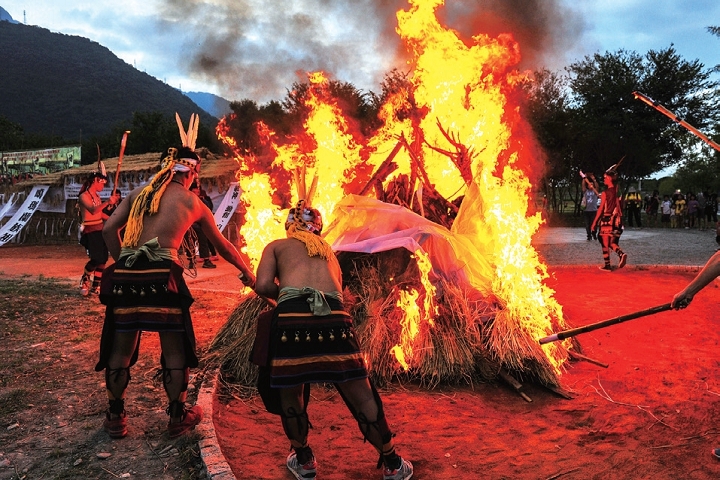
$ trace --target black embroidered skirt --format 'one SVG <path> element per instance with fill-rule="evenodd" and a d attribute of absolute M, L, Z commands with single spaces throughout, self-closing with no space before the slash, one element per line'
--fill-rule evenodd
<path fill-rule="evenodd" d="M 308 383 L 336 383 L 354 379 L 366 378 L 368 374 L 352 323 L 352 317 L 344 311 L 341 303 L 334 299 L 327 299 L 333 312 L 326 316 L 316 316 L 312 314 L 305 297 L 280 302 L 275 311 L 270 339 L 270 386 L 274 388 L 290 387 Z"/>

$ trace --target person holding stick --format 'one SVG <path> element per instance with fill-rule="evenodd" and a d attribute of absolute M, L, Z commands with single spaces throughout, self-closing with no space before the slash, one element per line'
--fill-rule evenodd
<path fill-rule="evenodd" d="M 86 250 L 89 259 L 85 266 L 80 282 L 81 295 L 86 296 L 91 293 L 99 295 L 102 276 L 109 257 L 108 249 L 102 235 L 102 230 L 105 222 L 120 201 L 120 194 L 116 192 L 112 194 L 108 200 L 104 201 L 99 197 L 108 180 L 104 166 L 100 161 L 100 169 L 89 176 L 83 184 L 78 197 L 78 206 L 81 219 L 81 228 L 80 243 Z"/>
<path fill-rule="evenodd" d="M 617 190 L 617 177 L 618 179 L 617 167 L 620 162 L 607 170 L 604 175 L 604 182 L 607 188 L 601 195 L 601 203 L 591 227 L 592 232 L 599 225 L 599 238 L 602 248 L 604 266 L 599 269 L 610 273 L 613 269 L 610 260 L 610 250 L 612 250 L 618 255 L 619 259 L 618 268 L 625 267 L 627 260 L 627 254 L 623 252 L 619 245 L 619 239 L 622 233 L 622 210 Z"/>
<path fill-rule="evenodd" d="M 700 271 L 682 290 L 675 294 L 671 302 L 671 307 L 677 310 L 685 308 L 690 304 L 696 294 L 708 285 L 720 275 L 720 250 L 713 254 Z M 720 459 L 720 448 L 714 448 L 712 451 L 713 456 Z"/>
<path fill-rule="evenodd" d="M 268 347 L 269 357 L 268 364 L 260 369 L 258 389 L 268 412 L 279 415 L 292 451 L 286 459 L 287 468 L 298 480 L 316 478 L 317 463 L 308 439 L 310 424 L 307 412 L 311 383 L 333 383 L 355 419 L 364 438 L 369 441 L 379 454 L 378 468 L 384 466 L 382 480 L 407 480 L 413 476 L 413 465 L 396 453 L 392 434 L 385 416 L 380 396 L 368 376 L 364 358 L 354 331 L 352 317 L 343 309 L 342 272 L 332 249 L 321 237 L 322 219 L 319 212 L 300 200 L 295 208 L 291 209 L 286 222 L 287 238 L 272 241 L 264 250 L 257 271 L 256 294 L 278 301 L 271 322 Z M 301 198 L 311 198 L 299 187 Z"/>
<path fill-rule="evenodd" d="M 720 275 L 720 250 L 709 259 L 701 270 L 691 282 L 682 290 L 675 295 L 671 303 L 672 308 L 677 309 L 685 308 L 691 302 L 695 295 Z"/>

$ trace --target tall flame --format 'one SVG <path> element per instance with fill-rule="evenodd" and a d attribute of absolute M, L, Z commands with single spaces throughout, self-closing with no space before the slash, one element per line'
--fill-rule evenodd
<path fill-rule="evenodd" d="M 356 186 L 369 179 L 363 174 L 380 166 L 401 140 L 407 148 L 400 149 L 394 159 L 401 172 L 414 172 L 411 189 L 434 189 L 447 199 L 465 196 L 450 231 L 467 239 L 493 267 L 491 275 L 492 293 L 503 308 L 495 322 L 492 337 L 504 362 L 519 364 L 529 347 L 515 345 L 511 331 L 522 331 L 536 339 L 552 331 L 553 319 L 562 325 L 562 311 L 551 290 L 542 283 L 548 273 L 530 242 L 542 222 L 538 214 L 528 215 L 531 182 L 525 172 L 537 158 L 536 146 L 520 113 L 516 98 L 519 84 L 526 76 L 515 69 L 520 59 L 520 49 L 509 33 L 493 38 L 479 34 L 466 44 L 456 32 L 440 25 L 435 13 L 443 0 L 409 0 L 410 9 L 397 12 L 398 32 L 411 55 L 410 90 L 389 97 L 379 113 L 385 125 L 371 138 L 362 140 L 355 134 L 339 106 L 327 94 L 328 80 L 322 72 L 309 73 L 310 89 L 304 103 L 308 113 L 304 125 L 306 139 L 281 146 L 266 126 L 260 125 L 273 153 L 271 165 L 241 153 L 229 138 L 227 129 L 218 127 L 218 134 L 236 153 L 247 219 L 242 229 L 248 256 L 256 262 L 266 242 L 283 235 L 281 228 L 293 175 L 279 175 L 303 165 L 320 179 L 313 206 L 321 211 L 327 224 L 333 221 L 333 207 L 346 195 L 357 191 Z M 405 369 L 412 363 L 413 346 L 421 320 L 431 327 L 436 312 L 435 289 L 427 276 L 433 265 L 421 249 L 415 253 L 425 292 L 403 291 L 397 306 L 405 312 L 402 322 L 402 341 L 392 349 Z M 541 347 L 550 365 L 557 373 L 566 356 L 559 342 Z M 398 114 L 408 108 L 408 94 L 413 98 L 415 115 Z M 278 202 L 278 191 L 285 189 L 284 193 Z M 481 259 L 465 258 L 469 264 Z"/>

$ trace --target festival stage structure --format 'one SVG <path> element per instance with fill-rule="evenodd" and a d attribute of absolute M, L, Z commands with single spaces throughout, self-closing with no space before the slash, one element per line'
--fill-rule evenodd
<path fill-rule="evenodd" d="M 256 125 L 267 154 L 253 156 L 242 153 L 231 134 L 232 117 L 221 120 L 217 134 L 235 151 L 246 218 L 240 232 L 245 244 L 244 250 L 256 267 L 264 245 L 285 235 L 284 223 L 296 184 L 313 175 L 317 180 L 313 204 L 325 216 L 324 238 L 334 247 L 343 268 L 346 304 L 353 316 L 369 369 L 380 383 L 403 377 L 432 387 L 440 383 L 458 383 L 499 378 L 533 380 L 552 388 L 560 387 L 563 369 L 577 343 L 569 340 L 540 345 L 538 339 L 567 327 L 560 307 L 546 283 L 547 269 L 530 243 L 542 222 L 540 212 L 530 211 L 532 186 L 543 170 L 542 155 L 521 112 L 526 74 L 517 70 L 520 59 L 519 46 L 508 33 L 494 38 L 479 33 L 467 44 L 454 31 L 442 26 L 436 16 L 437 2 L 412 1 L 409 10 L 397 12 L 398 31 L 410 57 L 410 74 L 397 84 L 380 109 L 383 126 L 367 138 L 329 95 L 329 83 L 324 72 L 309 73 L 303 130 L 284 142 L 264 124 Z M 209 360 L 222 365 L 224 373 L 239 383 L 254 384 L 256 368 L 248 362 L 257 316 L 267 306 L 253 294 L 246 294 L 212 343 Z"/>

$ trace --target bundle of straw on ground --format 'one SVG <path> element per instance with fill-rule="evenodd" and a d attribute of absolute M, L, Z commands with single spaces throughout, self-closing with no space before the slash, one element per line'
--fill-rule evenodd
<path fill-rule="evenodd" d="M 257 383 L 258 367 L 249 361 L 252 348 L 255 339 L 257 320 L 258 315 L 269 308 L 266 301 L 252 292 L 242 296 L 226 322 L 215 336 L 208 349 L 208 353 L 205 357 L 206 368 L 220 368 L 225 380 L 248 386 L 253 386 Z"/>
<path fill-rule="evenodd" d="M 434 298 L 437 310 L 431 321 L 420 322 L 412 339 L 405 339 L 403 364 L 391 351 L 403 343 L 402 309 L 397 306 L 401 291 L 412 289 L 423 292 L 419 269 L 412 255 L 404 248 L 372 254 L 341 252 L 338 256 L 343 272 L 345 308 L 353 317 L 356 330 L 371 375 L 379 386 L 396 380 L 414 381 L 431 388 L 441 384 L 456 384 L 495 380 L 501 367 L 521 378 L 533 378 L 548 386 L 559 386 L 558 375 L 535 338 L 521 328 L 514 328 L 515 320 L 507 318 L 508 313 L 493 299 L 483 297 L 479 292 L 460 287 L 442 279 L 435 279 L 436 292 Z M 249 386 L 256 384 L 257 368 L 248 361 L 253 345 L 257 315 L 267 308 L 265 301 L 250 293 L 242 299 L 210 346 L 209 360 L 221 366 L 225 378 Z"/>

